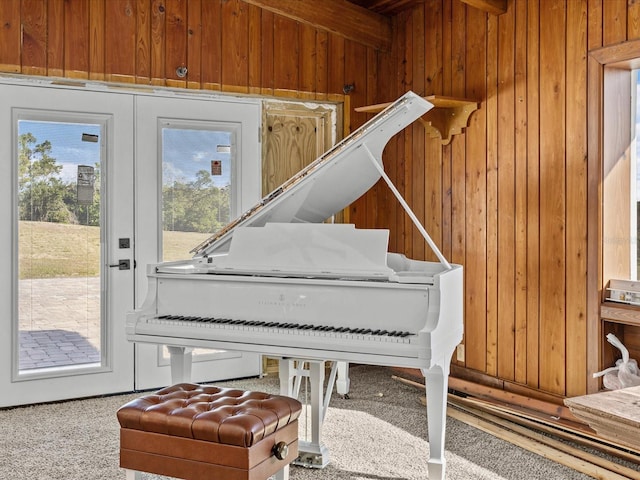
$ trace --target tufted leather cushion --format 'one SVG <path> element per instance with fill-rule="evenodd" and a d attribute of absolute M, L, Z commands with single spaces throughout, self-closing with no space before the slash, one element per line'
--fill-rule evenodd
<path fill-rule="evenodd" d="M 121 427 L 138 430 L 244 447 L 249 447 L 298 418 L 301 411 L 301 403 L 289 397 L 264 393 L 186 383 L 182 383 L 160 390 L 154 394 L 141 397 L 126 404 L 118 410 L 117 415 Z"/>

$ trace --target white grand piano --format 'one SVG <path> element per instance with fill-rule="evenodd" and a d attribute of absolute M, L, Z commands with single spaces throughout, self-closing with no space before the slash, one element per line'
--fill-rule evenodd
<path fill-rule="evenodd" d="M 444 446 L 447 390 L 450 360 L 463 332 L 463 267 L 447 262 L 383 170 L 382 152 L 389 139 L 434 106 L 410 91 L 384 110 L 236 220 L 193 250 L 193 259 L 148 266 L 148 294 L 142 307 L 127 316 L 127 334 L 129 341 L 170 346 L 173 382 L 190 381 L 190 348 L 197 347 L 256 352 L 280 358 L 280 393 L 295 396 L 301 375 L 310 377 L 312 430 L 310 441 L 300 442 L 300 463 L 314 467 L 324 467 L 330 458 L 321 438 L 322 424 L 336 376 L 336 366 L 354 363 L 419 368 L 426 378 L 429 451 L 428 470 L 430 480 L 441 479 L 445 476 Z M 382 176 L 440 261 L 434 262 L 416 261 L 388 251 L 388 230 L 356 229 L 353 225 L 324 223 L 372 187 Z M 327 391 L 324 395 L 325 361 L 334 362 Z M 339 391 L 345 394 L 349 384 L 343 373 Z"/>

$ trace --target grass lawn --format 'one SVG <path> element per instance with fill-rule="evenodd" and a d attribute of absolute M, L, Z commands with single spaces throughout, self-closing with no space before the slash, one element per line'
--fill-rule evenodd
<path fill-rule="evenodd" d="M 95 227 L 67 224 L 20 221 L 19 226 L 19 263 L 20 279 L 73 277 L 80 276 L 95 276 L 99 275 L 100 247 L 99 228 Z M 211 235 L 191 232 L 164 232 L 163 241 L 166 261 L 191 258 L 190 250 Z"/>

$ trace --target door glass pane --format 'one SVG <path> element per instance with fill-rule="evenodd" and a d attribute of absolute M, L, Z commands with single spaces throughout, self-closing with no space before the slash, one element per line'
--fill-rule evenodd
<path fill-rule="evenodd" d="M 234 195 L 232 188 L 233 166 L 232 132 L 215 128 L 193 128 L 189 125 L 178 126 L 174 123 L 162 126 L 162 225 L 163 231 L 161 251 L 163 261 L 183 260 L 192 257 L 191 250 L 230 222 Z M 223 354 L 223 352 L 199 348 L 193 351 L 194 361 L 206 361 Z M 159 364 L 167 364 L 169 357 L 168 349 L 164 345 L 160 350 Z"/>
<path fill-rule="evenodd" d="M 163 232 L 162 261 L 168 261 L 191 258 L 190 251 L 200 243 L 230 222 L 232 207 L 232 132 L 215 129 L 196 129 L 165 126 L 162 130 L 162 216 Z"/>
<path fill-rule="evenodd" d="M 101 234 L 100 169 L 101 165 L 100 124 L 29 120 L 18 120 L 17 137 L 18 169 L 18 289 L 19 373 L 28 373 L 83 368 L 101 364 L 101 309 L 100 296 Z"/>

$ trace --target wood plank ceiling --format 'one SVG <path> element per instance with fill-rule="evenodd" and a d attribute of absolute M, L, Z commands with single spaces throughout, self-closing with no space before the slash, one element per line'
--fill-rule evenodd
<path fill-rule="evenodd" d="M 246 2 L 285 17 L 346 38 L 381 51 L 389 51 L 391 47 L 391 17 L 407 9 L 423 4 L 426 0 L 325 0 L 321 1 L 313 0 L 243 0 Z M 463 3 L 495 15 L 499 15 L 506 12 L 507 0 L 461 0 Z"/>

